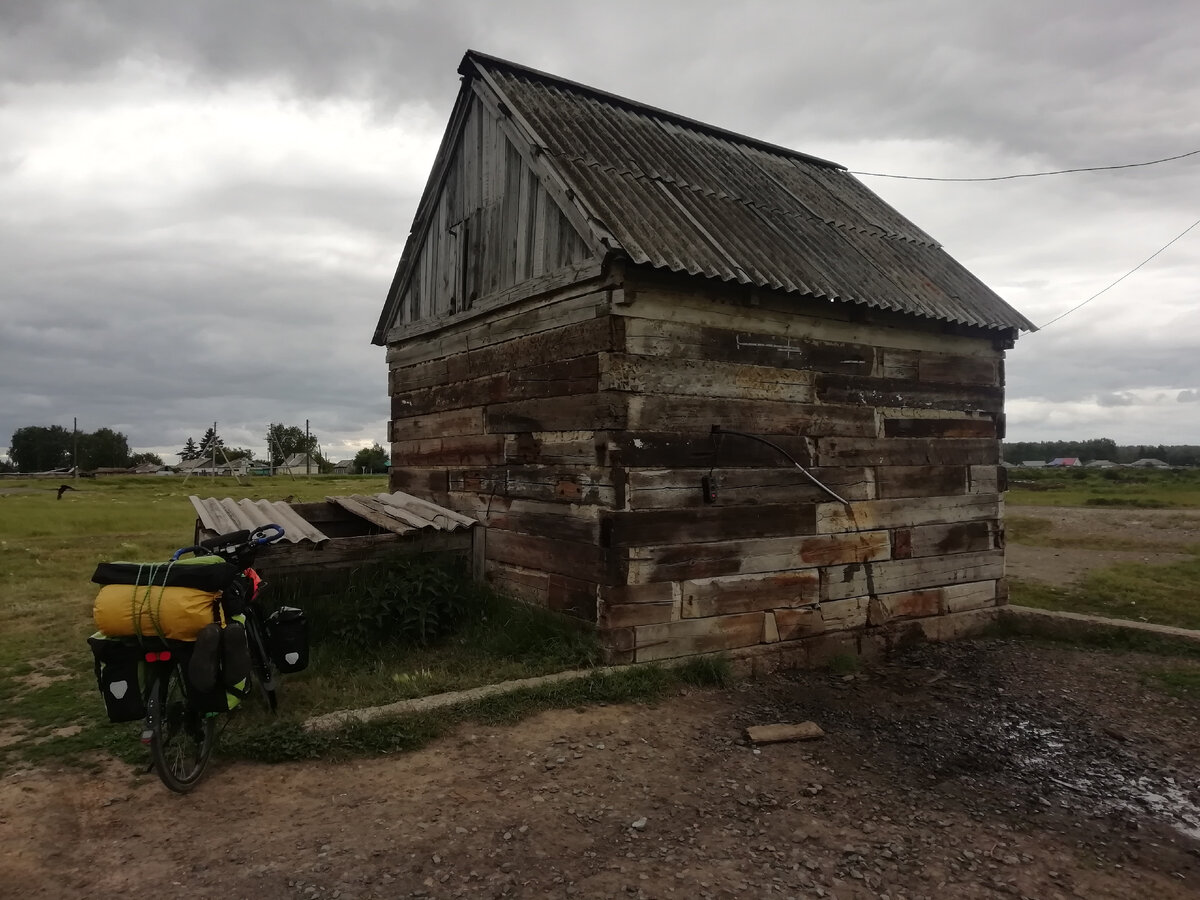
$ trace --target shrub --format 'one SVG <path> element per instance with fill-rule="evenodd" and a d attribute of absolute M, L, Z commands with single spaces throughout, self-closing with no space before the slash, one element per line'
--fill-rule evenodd
<path fill-rule="evenodd" d="M 465 560 L 460 557 L 402 557 L 385 560 L 355 571 L 346 590 L 334 598 L 336 605 L 330 612 L 329 633 L 334 639 L 353 646 L 368 647 L 391 643 L 423 647 L 453 632 L 481 607 L 483 599 L 480 587 L 471 581 Z"/>

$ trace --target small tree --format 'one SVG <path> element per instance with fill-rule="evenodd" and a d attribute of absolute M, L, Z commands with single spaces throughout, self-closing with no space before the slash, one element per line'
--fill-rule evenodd
<path fill-rule="evenodd" d="M 377 442 L 370 447 L 361 449 L 354 458 L 353 465 L 356 472 L 365 473 L 381 473 L 386 471 L 388 459 L 387 453 Z"/>
<path fill-rule="evenodd" d="M 200 458 L 200 450 L 193 438 L 189 436 L 182 450 L 178 454 L 182 461 L 190 461 Z"/>
<path fill-rule="evenodd" d="M 138 466 L 146 464 L 153 464 L 159 466 L 163 466 L 163 460 L 156 454 L 149 452 L 144 452 L 131 455 L 129 462 L 130 466 Z"/>

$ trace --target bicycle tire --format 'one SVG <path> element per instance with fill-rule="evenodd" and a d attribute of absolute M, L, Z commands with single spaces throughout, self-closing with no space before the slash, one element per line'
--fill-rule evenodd
<path fill-rule="evenodd" d="M 266 645 L 265 631 L 257 608 L 251 606 L 247 611 L 245 619 L 251 658 L 251 680 L 254 684 L 254 688 L 263 703 L 272 713 L 276 712 L 278 703 L 277 688 L 277 672 Z"/>
<path fill-rule="evenodd" d="M 194 710 L 188 702 L 183 674 L 179 666 L 172 664 L 167 672 L 158 673 L 151 684 L 149 692 L 148 720 L 150 725 L 150 749 L 155 770 L 166 787 L 176 793 L 186 793 L 196 785 L 205 771 L 215 743 L 215 717 Z"/>

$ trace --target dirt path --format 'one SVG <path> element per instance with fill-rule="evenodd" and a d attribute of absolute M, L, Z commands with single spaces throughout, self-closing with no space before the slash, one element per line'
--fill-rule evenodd
<path fill-rule="evenodd" d="M 1170 698 L 1147 687 L 1147 671 L 1163 661 L 990 642 L 929 647 L 851 678 L 803 672 L 723 691 L 695 691 L 650 707 L 605 707 L 547 713 L 516 726 L 469 728 L 421 753 L 336 764 L 220 765 L 191 796 L 171 796 L 155 779 L 112 764 L 99 776 L 33 770 L 0 780 L 0 893 L 13 897 L 64 898 L 143 895 L 159 898 L 576 897 L 708 898 L 793 897 L 1189 897 L 1200 889 L 1200 703 Z M 746 725 L 815 719 L 829 732 L 822 742 L 749 748 L 739 738 Z"/>
<path fill-rule="evenodd" d="M 1185 551 L 1188 547 L 1200 544 L 1200 514 L 1194 511 L 1091 508 L 1007 506 L 1006 515 L 1036 518 L 1050 522 L 1050 532 L 1057 541 L 1064 543 L 1111 545 L 1102 550 L 1073 547 L 1029 546 L 1010 540 L 1006 549 L 1006 569 L 1008 574 L 1019 579 L 1065 586 L 1076 582 L 1090 571 L 1122 562 L 1168 564 L 1195 558 Z"/>

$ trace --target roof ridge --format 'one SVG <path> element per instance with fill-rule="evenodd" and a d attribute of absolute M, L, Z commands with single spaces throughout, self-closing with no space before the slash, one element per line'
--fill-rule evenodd
<path fill-rule="evenodd" d="M 646 113 L 725 139 L 730 139 L 768 151 L 825 167 L 845 171 L 846 167 L 839 163 L 776 144 L 676 113 L 521 64 L 468 48 L 458 68 L 459 75 L 468 76 L 473 75 L 472 64 L 479 66 L 488 65 L 502 68 L 592 96 L 603 101 Z"/>

